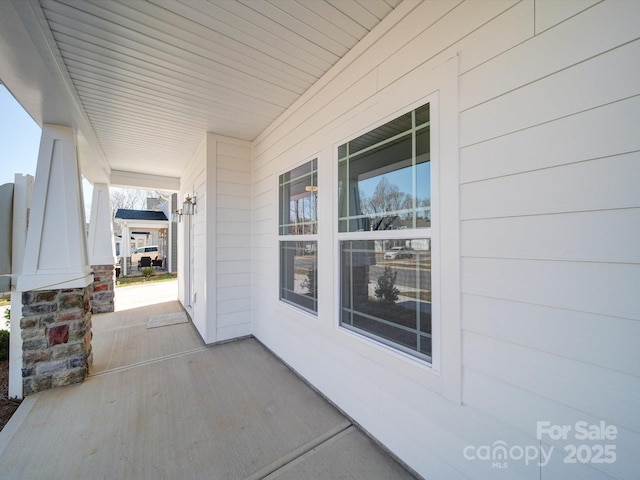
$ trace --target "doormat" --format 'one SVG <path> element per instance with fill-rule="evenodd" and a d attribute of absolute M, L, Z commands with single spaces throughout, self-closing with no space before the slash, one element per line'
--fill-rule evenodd
<path fill-rule="evenodd" d="M 167 326 L 176 324 L 187 323 L 188 319 L 185 312 L 178 312 L 174 313 L 151 316 L 147 323 L 147 329 L 152 328 Z"/>

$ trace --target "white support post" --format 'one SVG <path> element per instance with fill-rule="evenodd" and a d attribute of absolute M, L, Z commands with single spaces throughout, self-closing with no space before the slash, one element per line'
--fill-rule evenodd
<path fill-rule="evenodd" d="M 92 364 L 91 339 L 91 296 L 93 277 L 88 260 L 84 207 L 75 133 L 72 128 L 45 124 L 42 131 L 33 195 L 21 272 L 18 277 L 16 290 L 21 293 L 21 315 L 19 329 L 22 339 L 22 396 L 37 392 L 84 381 Z"/>
<path fill-rule="evenodd" d="M 115 264 L 115 255 L 113 227 L 108 185 L 101 183 L 94 183 L 93 188 L 91 215 L 88 239 L 89 261 L 90 265 L 104 265 Z"/>
<path fill-rule="evenodd" d="M 122 275 L 124 276 L 128 275 L 128 266 L 127 259 L 131 256 L 130 237 L 130 233 L 128 224 L 126 222 L 122 224 L 122 230 L 121 228 L 122 236 L 121 250 L 122 258 Z"/>
<path fill-rule="evenodd" d="M 115 253 L 113 227 L 108 185 L 101 183 L 96 183 L 93 187 L 91 218 L 89 227 L 88 244 L 90 265 L 94 273 L 94 283 L 91 298 L 92 313 L 106 313 L 114 311 L 115 278 Z"/>
<path fill-rule="evenodd" d="M 34 178 L 29 175 L 22 175 L 16 174 L 14 183 L 12 249 L 12 274 L 16 277 L 21 273 L 24 256 L 28 222 L 28 215 L 31 205 L 34 183 Z M 23 398 L 22 363 L 22 339 L 21 335 L 22 303 L 22 293 L 15 290 L 15 283 L 12 287 L 11 300 L 11 331 L 10 340 L 9 377 L 8 392 L 9 398 Z"/>
<path fill-rule="evenodd" d="M 18 291 L 24 291 L 52 288 L 58 289 L 84 287 L 92 283 L 91 269 L 88 260 L 86 241 L 84 208 L 79 167 L 76 151 L 76 135 L 70 127 L 44 124 L 43 129 L 37 166 L 33 198 L 33 204 L 30 215 L 26 243 L 26 251 L 30 254 L 25 256 L 21 275 L 18 280 Z"/>

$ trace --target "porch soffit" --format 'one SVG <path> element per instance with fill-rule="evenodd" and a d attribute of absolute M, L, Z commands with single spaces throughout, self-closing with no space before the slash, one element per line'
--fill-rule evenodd
<path fill-rule="evenodd" d="M 49 38 L 51 57 L 58 65 L 62 78 L 85 117 L 110 170 L 179 178 L 206 131 L 249 141 L 261 133 L 392 11 L 402 0 L 191 0 L 187 1 L 169 0 L 31 0 L 31 12 L 39 18 L 41 38 Z"/>

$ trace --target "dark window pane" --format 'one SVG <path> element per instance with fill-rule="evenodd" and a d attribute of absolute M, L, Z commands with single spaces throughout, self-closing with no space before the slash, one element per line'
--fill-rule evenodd
<path fill-rule="evenodd" d="M 406 240 L 362 240 L 341 242 L 341 325 L 352 330 L 430 361 L 431 351 L 431 261 L 430 238 Z"/>
<path fill-rule="evenodd" d="M 425 123 L 429 122 L 430 111 L 429 104 L 427 104 L 415 110 L 416 120 L 416 126 L 419 126 Z"/>
<path fill-rule="evenodd" d="M 431 194 L 430 177 L 430 134 L 428 125 L 418 129 L 411 125 L 413 116 L 424 125 L 429 119 L 429 109 L 427 105 L 378 128 L 340 147 L 338 151 L 349 155 L 339 162 L 339 232 L 349 232 L 430 227 Z"/>
<path fill-rule="evenodd" d="M 399 134 L 411 129 L 411 113 L 408 113 L 381 126 L 349 142 L 349 154 L 352 155 L 364 149 L 372 146 L 389 139 Z"/>
<path fill-rule="evenodd" d="M 280 299 L 286 302 L 300 307 L 311 312 L 317 312 L 317 242 L 313 241 L 300 242 L 284 241 L 280 243 Z"/>
<path fill-rule="evenodd" d="M 317 178 L 317 160 L 313 160 L 280 176 L 279 199 L 279 235 L 317 233 L 317 197 L 318 193 Z"/>
<path fill-rule="evenodd" d="M 347 144 L 344 144 L 338 147 L 338 158 L 341 159 L 345 158 L 347 154 Z"/>
<path fill-rule="evenodd" d="M 417 210 L 416 215 L 416 228 L 427 227 L 431 225 L 430 219 L 431 197 L 430 144 L 430 131 L 428 127 L 419 131 L 416 136 L 416 206 Z"/>

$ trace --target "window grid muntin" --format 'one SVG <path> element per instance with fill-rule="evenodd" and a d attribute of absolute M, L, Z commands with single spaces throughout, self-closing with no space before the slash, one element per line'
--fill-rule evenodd
<path fill-rule="evenodd" d="M 351 141 L 339 145 L 337 149 L 338 163 L 338 240 L 340 279 L 339 325 L 348 330 L 407 354 L 417 359 L 426 361 L 429 365 L 434 366 L 434 353 L 437 349 L 437 343 L 433 343 L 434 328 L 433 311 L 437 306 L 433 307 L 433 266 L 437 259 L 433 260 L 432 241 L 432 206 L 434 202 L 434 187 L 431 180 L 435 168 L 432 164 L 431 107 L 430 102 L 410 111 L 412 126 L 409 131 L 397 133 L 381 142 L 371 145 L 356 152 L 351 151 Z M 416 328 L 412 329 L 401 326 L 395 326 L 401 330 L 407 330 L 416 335 L 416 349 L 409 348 L 395 341 L 353 326 L 355 312 L 353 294 L 354 271 L 350 268 L 345 273 L 343 245 L 347 241 L 364 239 L 373 240 L 385 239 L 422 240 L 429 242 L 430 266 L 426 269 L 430 284 L 429 293 L 429 324 L 424 326 L 429 332 L 423 332 L 418 310 L 416 310 Z M 392 142 L 406 135 L 411 135 L 411 160 L 412 208 L 390 213 L 402 213 L 408 210 L 413 210 L 412 227 L 394 230 L 379 231 L 367 230 L 352 230 L 350 224 L 351 220 L 373 215 L 351 215 L 350 166 L 352 160 L 386 143 Z M 417 166 L 428 162 L 428 168 L 426 172 L 427 188 L 425 197 L 420 199 L 418 189 L 424 173 Z M 422 291 L 421 277 L 416 275 L 416 290 Z M 426 131 L 426 144 L 419 143 L 419 135 Z M 423 341 L 428 342 L 428 355 L 420 352 L 424 350 Z M 348 289 L 349 296 L 349 306 L 345 308 L 345 294 Z M 427 226 L 419 226 L 417 222 L 421 220 L 427 221 Z M 342 284 L 348 279 L 350 285 L 349 289 Z M 423 155 L 427 155 L 426 160 L 418 161 Z M 342 229 L 340 224 L 347 224 L 346 228 Z M 341 215 L 341 211 L 346 211 L 346 216 Z M 436 322 L 435 328 L 436 334 L 438 330 Z M 388 321 L 381 319 L 383 323 Z"/>
<path fill-rule="evenodd" d="M 318 162 L 316 158 L 280 175 L 278 184 L 279 200 L 279 227 L 278 231 L 279 235 L 292 235 L 317 234 L 317 196 Z M 308 198 L 309 204 L 310 220 L 292 222 L 291 211 L 292 204 L 291 195 L 291 186 L 300 183 L 306 183 L 310 188 Z M 310 170 L 295 177 L 291 176 L 293 172 L 299 171 L 303 171 L 308 164 Z M 301 197 L 304 206 L 306 197 Z M 285 202 L 285 190 L 287 193 Z M 302 181 L 308 179 L 307 183 Z"/>
<path fill-rule="evenodd" d="M 432 289 L 422 285 L 421 278 L 423 273 L 431 278 L 431 241 L 430 237 L 392 238 L 363 239 L 361 234 L 358 238 L 344 239 L 340 241 L 340 277 L 343 281 L 348 276 L 350 285 L 340 284 L 340 324 L 352 331 L 431 363 L 433 351 L 432 338 L 433 333 L 432 322 L 431 301 L 422 300 L 422 294 L 432 297 Z M 371 301 L 371 285 L 375 280 L 370 267 L 384 268 L 390 264 L 378 259 L 370 264 L 366 272 L 367 288 L 367 301 L 358 303 L 355 292 L 358 286 L 354 284 L 354 268 L 347 268 L 358 263 L 360 267 L 364 266 L 363 261 L 367 256 L 373 257 L 380 256 L 385 252 L 384 242 L 396 243 L 403 242 L 412 247 L 423 242 L 429 247 L 423 250 L 414 249 L 414 259 L 408 259 L 413 263 L 414 287 L 401 281 L 408 279 L 412 274 L 402 274 L 396 286 L 405 288 L 404 297 L 413 287 L 416 298 L 402 301 L 415 302 L 414 309 L 415 327 L 410 327 L 393 321 L 393 319 L 365 311 L 362 306 L 369 308 L 376 306 L 376 301 Z M 393 330 L 386 339 L 382 334 L 355 324 L 358 317 L 372 320 L 374 326 L 385 325 Z M 400 305 L 393 305 L 395 318 L 401 317 L 405 321 L 411 321 L 411 315 L 401 315 L 411 309 Z M 410 335 L 415 347 L 410 346 L 408 341 L 404 343 L 397 331 Z M 381 242 L 380 249 L 376 244 L 373 250 L 364 248 L 362 242 Z M 421 272 L 420 268 L 426 260 L 430 268 Z M 355 263 L 353 254 L 360 254 L 361 258 Z M 399 272 L 397 264 L 393 272 Z M 398 261 L 393 259 L 387 261 L 393 263 Z M 344 265 L 347 257 L 349 266 Z M 423 326 L 429 331 L 422 331 Z M 378 304 L 386 308 L 391 307 Z"/>
<path fill-rule="evenodd" d="M 369 132 L 339 146 L 338 151 L 344 150 L 344 155 L 338 157 L 338 171 L 340 175 L 340 164 L 345 164 L 345 175 L 344 179 L 337 178 L 344 183 L 341 195 L 345 196 L 342 202 L 339 200 L 338 232 L 343 233 L 355 231 L 350 229 L 351 221 L 361 218 L 370 218 L 372 214 L 351 215 L 351 196 L 350 173 L 351 161 L 362 155 L 407 136 L 411 135 L 411 160 L 412 176 L 417 177 L 417 140 L 419 132 L 425 129 L 430 129 L 430 112 L 429 119 L 417 125 L 416 112 L 428 107 L 428 103 L 410 112 L 411 122 L 411 128 L 355 152 L 351 154 L 351 145 L 353 141 L 366 136 Z M 430 216 L 431 206 L 427 207 L 415 208 L 418 200 L 417 178 L 412 180 L 412 201 L 414 214 L 412 218 L 413 228 L 430 228 L 417 226 L 417 212 L 426 210 L 429 224 L 431 223 Z M 347 216 L 340 216 L 341 205 L 345 205 Z M 405 114 L 383 125 L 383 127 L 410 114 Z M 393 215 L 396 211 L 382 212 Z M 342 225 L 347 225 L 346 230 L 342 229 Z M 428 195 L 431 199 L 431 188 Z"/>
<path fill-rule="evenodd" d="M 286 303 L 316 316 L 318 309 L 317 280 L 317 241 L 313 240 L 297 240 L 283 240 L 279 242 L 280 271 L 279 294 L 280 300 Z M 290 257 L 286 253 L 292 250 L 298 251 L 303 250 L 309 245 L 313 245 L 312 264 L 313 270 L 307 270 L 307 279 L 302 281 L 302 285 L 309 290 L 305 293 L 300 291 L 296 291 L 296 270 L 300 270 L 300 265 L 296 265 L 296 257 L 294 253 L 291 265 L 293 275 L 292 282 L 284 282 L 284 276 L 289 270 L 287 261 Z M 304 286 L 305 280 L 314 283 L 311 285 Z M 311 272 L 313 275 L 313 281 L 308 277 Z M 293 284 L 293 288 L 289 287 Z"/>
<path fill-rule="evenodd" d="M 278 235 L 279 277 L 278 292 L 279 300 L 285 304 L 317 317 L 318 307 L 317 284 L 318 251 L 317 230 L 318 218 L 317 214 L 318 168 L 318 161 L 317 157 L 312 160 L 305 162 L 282 174 L 278 178 L 278 200 L 279 216 Z M 313 291 L 310 296 L 295 290 L 296 259 L 294 254 L 291 262 L 286 262 L 289 258 L 285 249 L 290 248 L 293 243 L 298 246 L 307 245 L 312 245 L 312 263 L 314 272 Z M 291 193 L 287 187 L 306 179 L 310 180 L 306 184 L 310 186 L 309 196 L 312 208 L 313 219 L 309 221 L 287 223 L 284 219 L 291 219 Z M 305 172 L 295 176 L 291 176 L 296 172 Z M 292 285 L 288 280 L 293 280 L 293 288 L 288 288 Z M 296 249 L 304 249 L 304 247 L 292 247 Z M 292 277 L 287 277 L 290 273 Z"/>

